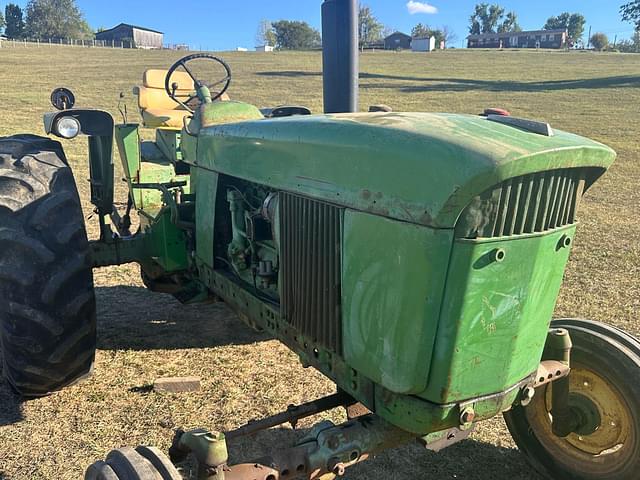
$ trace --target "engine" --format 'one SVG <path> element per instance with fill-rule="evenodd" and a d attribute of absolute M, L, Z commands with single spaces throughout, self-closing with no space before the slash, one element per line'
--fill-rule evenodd
<path fill-rule="evenodd" d="M 231 231 L 226 240 L 226 245 L 220 257 L 237 278 L 271 300 L 277 302 L 279 298 L 278 287 L 278 276 L 280 268 L 277 225 L 278 193 L 257 185 L 235 181 L 226 185 L 224 193 L 228 215 L 222 215 Z"/>

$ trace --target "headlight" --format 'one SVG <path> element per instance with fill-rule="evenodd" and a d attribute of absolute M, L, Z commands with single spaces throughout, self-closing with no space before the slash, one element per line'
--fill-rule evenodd
<path fill-rule="evenodd" d="M 80 132 L 80 123 L 76 118 L 72 117 L 63 117 L 56 121 L 54 133 L 59 136 L 66 139 L 71 139 L 76 137 Z"/>

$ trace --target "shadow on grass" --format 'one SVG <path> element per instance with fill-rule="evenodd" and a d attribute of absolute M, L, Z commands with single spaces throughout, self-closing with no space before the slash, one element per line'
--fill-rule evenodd
<path fill-rule="evenodd" d="M 471 439 L 463 441 L 437 453 L 426 450 L 415 442 L 402 447 L 386 451 L 369 460 L 348 469 L 344 478 L 351 480 L 367 480 L 375 478 L 390 478 L 400 480 L 406 479 L 427 478 L 495 479 L 528 480 L 540 479 L 526 462 L 524 457 L 517 449 L 500 447 Z M 275 428 L 250 437 L 240 438 L 229 443 L 230 463 L 241 463 L 257 459 L 273 453 L 275 449 L 282 449 L 294 445 L 297 440 L 309 432 L 308 428 L 295 431 L 283 428 Z"/>
<path fill-rule="evenodd" d="M 7 382 L 2 377 L 0 372 L 0 427 L 17 423 L 23 420 L 22 407 L 22 403 L 26 400 L 15 394 Z M 0 478 L 3 478 L 1 472 L 0 474 Z"/>
<path fill-rule="evenodd" d="M 169 295 L 154 293 L 144 288 L 127 286 L 96 287 L 96 294 L 98 306 L 98 350 L 139 350 L 205 348 L 233 344 L 249 344 L 268 339 L 266 335 L 255 332 L 240 321 L 232 311 L 222 303 L 191 305 L 183 305 Z"/>
<path fill-rule="evenodd" d="M 640 75 L 628 75 L 583 79 L 557 80 L 526 82 L 503 80 L 487 80 L 452 78 L 438 78 L 368 73 L 364 72 L 360 74 L 360 80 L 391 80 L 399 82 L 419 82 L 428 83 L 428 85 L 403 85 L 399 83 L 361 83 L 361 88 L 383 88 L 394 89 L 405 93 L 428 92 L 461 92 L 477 90 L 492 91 L 506 91 L 530 93 L 534 92 L 581 89 L 636 88 L 640 87 Z M 300 77 L 321 76 L 321 72 L 297 71 L 266 71 L 256 73 L 261 76 L 295 78 Z"/>

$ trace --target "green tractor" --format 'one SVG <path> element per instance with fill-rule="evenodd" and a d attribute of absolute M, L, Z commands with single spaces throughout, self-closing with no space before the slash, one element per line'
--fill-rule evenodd
<path fill-rule="evenodd" d="M 323 6 L 326 115 L 311 115 L 304 107 L 282 107 L 266 111 L 225 97 L 232 71 L 224 61 L 207 54 L 189 55 L 166 71 L 148 70 L 136 91 L 143 122 L 118 124 L 105 111 L 73 109 L 73 93 L 60 88 L 51 97 L 58 111 L 45 116 L 46 132 L 65 139 L 88 135 L 91 197 L 100 226 L 100 239 L 88 241 L 73 176 L 59 142 L 26 134 L 0 139 L 0 333 L 4 375 L 16 391 L 28 396 L 44 395 L 71 384 L 91 372 L 96 342 L 96 319 L 92 268 L 136 262 L 149 289 L 174 295 L 181 302 L 225 301 L 248 325 L 269 333 L 295 351 L 304 365 L 314 367 L 336 383 L 337 393 L 225 433 L 204 430 L 178 431 L 169 455 L 176 463 L 193 453 L 201 479 L 259 480 L 332 478 L 380 451 L 417 440 L 430 450 L 439 450 L 468 437 L 476 423 L 503 413 L 513 438 L 536 470 L 550 479 L 633 479 L 640 473 L 640 342 L 617 328 L 585 320 L 551 320 L 575 233 L 581 198 L 614 161 L 615 152 L 601 144 L 496 110 L 481 116 L 419 113 L 353 113 L 357 92 L 356 1 L 326 0 Z M 337 407 L 346 407 L 349 419 L 345 424 L 317 423 L 297 445 L 253 462 L 229 465 L 227 441 Z M 165 455 L 151 447 L 117 449 L 87 469 L 86 479 L 178 479 L 180 474 Z M 119 213 L 114 207 L 114 138 L 129 188 L 127 211 Z M 223 72 L 214 82 L 194 74 L 196 63 L 209 62 Z M 141 128 L 155 128 L 155 141 L 141 141 Z M 135 210 L 140 226 L 132 232 L 131 211 Z"/>

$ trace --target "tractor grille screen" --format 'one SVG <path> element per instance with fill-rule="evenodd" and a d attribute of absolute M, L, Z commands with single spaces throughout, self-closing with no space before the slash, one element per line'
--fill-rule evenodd
<path fill-rule="evenodd" d="M 281 307 L 283 318 L 309 341 L 322 346 L 336 353 L 341 353 L 342 339 L 340 306 L 341 292 L 340 286 L 341 270 L 341 210 L 331 205 L 287 193 L 280 193 L 280 233 L 282 280 Z"/>
<path fill-rule="evenodd" d="M 491 238 L 543 232 L 575 223 L 578 207 L 585 188 L 585 171 L 581 169 L 560 169 L 517 177 L 506 181 L 494 188 L 475 198 L 463 213 L 456 228 L 457 236 L 464 238 Z"/>

